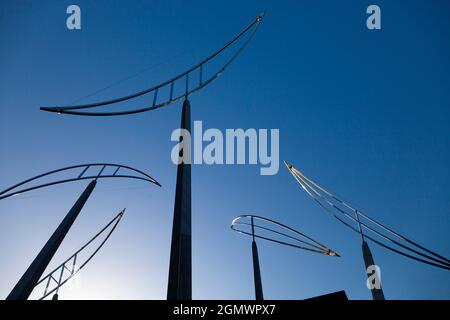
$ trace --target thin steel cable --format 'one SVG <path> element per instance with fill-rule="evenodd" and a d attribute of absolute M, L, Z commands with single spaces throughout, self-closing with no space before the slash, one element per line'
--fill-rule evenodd
<path fill-rule="evenodd" d="M 335 204 L 331 202 L 319 193 L 306 182 L 307 181 L 302 180 L 308 187 L 331 206 L 343 214 L 348 218 L 359 225 L 363 226 L 364 228 L 381 237 L 387 241 L 389 241 L 403 248 L 419 255 L 428 259 L 445 265 L 450 267 L 450 264 L 444 261 L 434 257 L 425 254 L 407 246 L 385 235 L 369 226 L 363 222 L 359 221 L 351 216 L 343 210 L 335 205 Z"/>
<path fill-rule="evenodd" d="M 446 263 L 446 262 L 425 254 L 420 252 L 401 243 L 383 234 L 362 222 L 358 221 L 340 208 L 330 202 L 307 183 L 306 181 L 302 180 L 304 184 L 308 187 L 321 198 L 329 204 L 329 205 L 337 210 L 351 220 L 356 223 L 363 226 L 364 228 L 381 237 L 385 240 L 393 243 L 403 248 L 419 255 L 428 259 L 445 265 L 450 267 L 450 264 Z"/>
<path fill-rule="evenodd" d="M 339 257 L 339 255 L 334 251 L 326 246 L 306 235 L 290 227 L 268 218 L 252 215 L 241 215 L 233 220 L 231 226 L 230 226 L 233 231 L 256 238 L 262 239 L 276 243 L 285 245 L 326 255 Z M 282 241 L 260 235 L 254 232 L 251 233 L 237 228 L 240 225 L 253 226 L 248 223 L 240 221 L 245 218 L 258 219 L 278 226 L 279 227 L 289 230 L 313 242 L 314 244 L 310 243 L 304 241 L 290 236 L 272 229 L 263 227 L 256 224 L 253 224 L 254 227 L 262 229 L 278 234 L 283 235 L 298 241 L 305 244 L 310 247 L 306 247 L 287 242 Z M 313 244 L 319 245 L 317 246 Z"/>
<path fill-rule="evenodd" d="M 89 98 L 107 90 L 116 86 L 129 80 L 137 77 L 142 74 L 146 72 L 167 64 L 175 59 L 184 55 L 188 51 L 184 51 L 182 52 L 177 54 L 164 61 L 148 66 L 135 73 L 132 74 L 121 78 L 108 85 L 88 94 L 85 95 L 69 102 L 70 105 L 74 104 L 78 102 L 87 98 Z"/>
<path fill-rule="evenodd" d="M 264 230 L 280 235 L 284 236 L 288 238 L 299 242 L 304 244 L 315 248 L 319 250 L 325 249 L 327 247 L 317 246 L 315 245 L 300 239 L 294 237 L 284 233 L 268 228 L 255 224 L 254 223 L 254 228 L 256 228 Z M 243 222 L 239 222 L 234 225 L 243 225 L 252 226 L 252 224 Z"/>

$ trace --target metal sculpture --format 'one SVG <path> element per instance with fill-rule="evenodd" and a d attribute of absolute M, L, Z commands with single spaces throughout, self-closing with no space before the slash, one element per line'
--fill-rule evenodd
<path fill-rule="evenodd" d="M 370 240 L 384 248 L 413 260 L 432 266 L 443 269 L 450 270 L 450 260 L 418 244 L 350 205 L 322 187 L 313 180 L 308 177 L 294 167 L 289 162 L 285 161 L 286 166 L 296 180 L 311 198 L 330 214 L 347 227 L 359 234 L 362 240 L 362 249 L 366 270 L 371 266 L 375 266 L 372 254 L 366 240 Z M 382 288 L 374 286 L 371 290 L 372 294 L 374 300 L 384 300 L 384 294 Z M 374 280 L 382 284 L 376 271 L 373 276 L 378 277 Z M 356 227 L 351 225 L 350 223 L 355 223 Z"/>
<path fill-rule="evenodd" d="M 55 185 L 69 182 L 94 179 L 95 180 L 107 178 L 123 178 L 143 180 L 157 185 L 157 186 L 161 187 L 158 181 L 157 181 L 149 175 L 137 169 L 128 166 L 109 163 L 90 163 L 88 164 L 84 164 L 66 167 L 44 173 L 23 181 L 0 192 L 0 200 L 4 199 L 38 189 Z M 72 178 L 63 179 L 52 182 L 44 183 L 18 190 L 17 188 L 36 180 L 58 173 L 72 170 L 82 168 L 81 173 L 77 174 Z M 85 175 L 88 170 L 96 167 L 100 167 L 99 173 L 94 175 Z M 111 167 L 114 171 L 112 174 L 104 174 L 105 168 Z M 125 169 L 130 171 L 134 174 L 118 174 L 120 169 L 124 170 Z"/>
<path fill-rule="evenodd" d="M 258 16 L 230 41 L 214 53 L 191 68 L 172 78 L 157 85 L 139 92 L 110 100 L 80 105 L 48 107 L 41 107 L 40 110 L 62 114 L 85 116 L 114 116 L 134 114 L 149 111 L 168 106 L 183 99 L 181 122 L 180 128 L 190 130 L 190 104 L 188 97 L 192 94 L 202 89 L 219 77 L 247 46 L 253 37 L 261 23 L 265 14 L 264 12 Z M 177 177 L 172 234 L 167 297 L 168 300 L 192 300 L 192 269 L 191 244 L 191 165 L 179 160 L 177 171 Z M 153 94 L 151 106 L 121 111 L 85 111 L 99 108 L 127 101 L 147 94 Z M 225 51 L 229 52 L 234 45 L 238 47 L 229 59 L 225 60 L 220 68 L 208 76 L 205 70 Z M 243 40 L 242 44 L 238 45 L 239 40 Z M 178 86 L 182 89 L 176 92 Z M 195 74 L 196 80 L 192 80 Z M 166 91 L 166 95 L 161 94 Z"/>
<path fill-rule="evenodd" d="M 326 246 L 299 231 L 288 226 L 268 218 L 254 215 L 241 215 L 234 219 L 231 225 L 231 229 L 239 233 L 252 237 L 252 253 L 254 274 L 255 294 L 256 300 L 264 300 L 259 260 L 258 250 L 256 242 L 257 238 L 295 248 L 329 256 L 340 257 L 337 253 Z M 255 220 L 269 224 L 266 226 L 255 223 Z M 258 233 L 258 231 L 263 232 L 268 232 L 267 236 Z M 246 228 L 251 230 L 241 229 Z M 281 237 L 278 239 L 274 237 Z"/>
<path fill-rule="evenodd" d="M 92 163 L 67 167 L 47 172 L 21 182 L 0 192 L 0 200 L 41 188 L 74 181 L 91 180 L 88 185 L 49 239 L 7 297 L 7 300 L 26 300 L 29 296 L 65 237 L 87 201 L 95 187 L 98 179 L 109 178 L 125 178 L 142 180 L 156 185 L 161 186 L 156 180 L 147 174 L 141 171 L 128 166 L 104 163 Z M 35 185 L 21 189 L 18 188 L 45 177 L 51 176 L 56 173 L 71 171 L 71 170 L 82 168 L 81 172 L 73 177 Z M 90 167 L 99 167 L 100 169 L 96 175 L 85 175 Z M 132 174 L 117 174 L 120 169 L 126 169 L 132 172 Z M 110 167 L 114 169 L 114 174 L 105 174 L 105 169 Z"/>
<path fill-rule="evenodd" d="M 45 288 L 43 294 L 38 300 L 42 300 L 54 293 L 52 300 L 58 300 L 58 295 L 59 289 L 85 267 L 90 260 L 95 256 L 104 245 L 114 231 L 121 220 L 126 209 L 124 209 L 119 213 L 110 221 L 96 234 L 78 250 L 57 267 L 52 270 L 37 283 L 35 288 L 41 284 L 45 284 Z M 103 234 L 112 224 L 112 226 L 106 236 L 90 255 L 77 267 L 77 258 L 82 251 L 89 247 L 91 243 Z"/>
<path fill-rule="evenodd" d="M 258 16 L 246 27 L 224 46 L 199 63 L 178 75 L 157 85 L 139 92 L 122 97 L 100 102 L 69 106 L 41 107 L 41 111 L 56 112 L 54 113 L 84 116 L 113 116 L 133 114 L 154 110 L 174 103 L 180 100 L 186 100 L 192 94 L 202 89 L 220 76 L 226 69 L 239 55 L 245 48 L 253 37 L 263 19 L 265 12 Z M 96 111 L 88 112 L 79 110 L 93 109 L 126 101 L 149 94 L 153 94 L 152 102 L 151 106 L 129 110 L 119 111 Z M 243 43 L 230 58 L 226 60 L 222 66 L 205 80 L 205 70 L 210 62 L 226 50 L 245 36 L 248 36 Z M 176 94 L 176 85 L 181 83 L 184 89 L 181 93 Z M 193 84 L 192 76 L 198 72 L 197 80 L 191 88 L 189 84 Z M 167 96 L 158 95 L 159 92 L 168 92 Z"/>

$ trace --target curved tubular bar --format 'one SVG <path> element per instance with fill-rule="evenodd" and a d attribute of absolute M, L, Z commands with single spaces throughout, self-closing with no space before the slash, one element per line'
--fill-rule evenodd
<path fill-rule="evenodd" d="M 51 294 L 56 291 L 57 292 L 61 286 L 62 286 L 69 280 L 77 274 L 97 253 L 103 246 L 109 238 L 114 231 L 123 216 L 126 209 L 124 209 L 119 213 L 104 227 L 78 250 L 57 267 L 55 268 L 45 276 L 37 283 L 35 287 L 47 280 L 47 285 L 45 291 L 43 295 L 39 300 L 44 299 Z M 94 251 L 80 266 L 76 271 L 75 269 L 75 264 L 77 255 L 87 247 L 97 238 L 109 227 L 114 223 L 111 229 L 106 236 L 99 245 Z M 65 268 L 70 272 L 70 276 L 63 280 L 57 281 L 54 279 L 53 275 L 56 271 L 61 270 L 61 279 Z M 57 282 L 57 286 L 51 290 L 47 292 L 48 286 L 52 279 Z M 67 263 L 73 261 L 72 271 L 66 265 Z"/>
<path fill-rule="evenodd" d="M 128 166 L 109 163 L 92 163 L 88 164 L 84 164 L 67 167 L 47 172 L 23 181 L 0 192 L 0 200 L 36 189 L 69 182 L 92 179 L 115 178 L 125 178 L 143 180 L 154 184 L 161 187 L 161 184 L 152 177 L 144 172 Z M 82 172 L 76 177 L 42 184 L 18 190 L 14 190 L 19 187 L 28 183 L 53 174 L 78 168 L 83 168 Z M 99 174 L 95 175 L 83 176 L 90 167 L 101 167 Z M 118 174 L 116 173 L 123 168 L 142 175 L 143 176 Z M 114 174 L 102 175 L 103 172 L 106 167 L 112 167 L 116 168 Z"/>
<path fill-rule="evenodd" d="M 273 230 L 272 229 L 257 225 L 249 223 L 243 222 L 237 221 L 234 226 L 236 227 L 240 225 L 250 226 L 251 227 L 271 232 L 275 234 L 279 235 L 307 245 L 319 249 L 317 250 L 322 250 L 325 248 L 322 246 L 317 246 L 306 241 L 296 238 L 285 233 Z M 237 228 L 233 229 L 244 234 L 248 234 L 245 231 L 237 230 Z M 259 236 L 255 234 L 255 237 Z"/>
<path fill-rule="evenodd" d="M 253 215 L 241 215 L 233 220 L 231 226 L 230 226 L 232 230 L 242 234 L 276 243 L 296 248 L 331 256 L 336 256 L 338 257 L 341 256 L 334 251 L 324 245 L 304 234 L 290 227 L 278 222 L 271 219 L 259 216 Z M 265 230 L 288 238 L 299 242 L 310 247 L 303 246 L 263 236 L 256 233 L 251 233 L 238 228 L 243 225 L 250 226 L 259 229 Z M 243 222 L 243 220 L 247 218 L 254 220 L 259 220 L 264 221 L 282 228 L 283 229 L 290 231 L 296 234 L 302 238 L 309 240 L 310 242 L 304 240 L 270 228 L 264 227 L 254 223 Z"/>
<path fill-rule="evenodd" d="M 450 266 L 449 260 L 434 252 L 417 244 L 396 232 L 386 227 L 380 223 L 364 214 L 360 211 L 354 208 L 328 191 L 323 188 L 285 161 L 285 163 L 291 173 L 304 190 L 323 208 L 345 225 L 362 236 L 389 250 L 417 261 L 437 267 L 449 270 Z M 382 238 L 382 239 L 425 258 L 431 260 L 431 261 L 424 260 L 398 250 L 383 243 L 363 233 L 345 222 L 336 215 L 330 208 L 334 209 L 347 218 L 363 227 L 367 230 Z M 329 199 L 325 197 L 328 196 L 338 203 L 343 205 L 354 212 L 357 216 L 363 218 L 400 239 L 410 244 L 419 249 L 431 254 L 431 255 L 423 253 L 397 241 L 377 230 L 365 223 L 356 219 L 339 207 Z M 325 194 L 321 194 L 315 187 L 316 187 Z M 327 207 L 323 202 L 325 202 L 329 207 Z"/>
<path fill-rule="evenodd" d="M 450 264 L 446 263 L 446 262 L 425 254 L 407 246 L 389 237 L 374 229 L 370 226 L 364 223 L 357 220 L 331 202 L 320 194 L 306 182 L 302 180 L 301 184 L 304 185 L 316 194 L 331 207 L 335 209 L 348 218 L 354 222 L 362 226 L 367 230 L 371 232 L 385 240 L 414 253 L 420 256 L 424 257 L 428 259 L 436 262 L 442 265 L 445 265 L 450 268 Z M 329 211 L 328 208 L 324 207 L 319 199 L 315 199 L 321 206 Z M 356 230 L 356 228 L 351 228 L 355 231 L 362 234 L 362 231 Z M 414 259 L 420 261 L 427 263 L 427 260 L 418 259 Z M 363 238 L 369 238 L 366 234 L 363 234 Z M 371 240 L 379 244 L 379 242 L 370 238 Z M 407 254 L 403 254 L 404 256 L 411 257 L 411 256 Z M 438 266 L 434 263 L 431 263 L 431 265 Z M 401 251 L 395 250 L 390 251 L 400 252 Z M 344 222 L 340 219 L 337 219 L 342 222 Z M 390 246 L 388 249 L 392 249 Z"/>
<path fill-rule="evenodd" d="M 423 259 L 415 257 L 411 255 L 400 251 L 392 247 L 382 243 L 379 241 L 369 236 L 366 236 L 366 238 L 379 245 L 393 252 L 401 255 L 416 261 L 436 267 L 447 270 L 450 270 L 450 267 L 435 263 L 427 261 Z"/>
<path fill-rule="evenodd" d="M 301 172 L 296 169 L 292 167 L 292 169 L 296 174 L 300 175 L 303 179 L 308 181 L 316 187 L 339 203 L 343 205 L 354 212 L 359 216 L 364 218 L 393 235 L 400 239 L 405 241 L 412 245 L 425 251 L 449 263 L 450 263 L 450 260 L 426 248 L 411 240 L 389 228 L 384 225 L 376 220 L 363 213 L 339 198 L 319 185 L 313 180 L 309 178 Z"/>
<path fill-rule="evenodd" d="M 263 19 L 265 11 L 257 17 L 246 27 L 230 41 L 224 46 L 199 63 L 180 74 L 151 88 L 132 94 L 110 100 L 80 105 L 49 107 L 41 107 L 40 109 L 44 111 L 54 112 L 64 114 L 87 116 L 112 116 L 133 114 L 152 110 L 169 105 L 194 93 L 200 90 L 219 77 L 225 70 L 240 54 L 246 47 L 256 32 Z M 124 111 L 110 112 L 93 112 L 75 111 L 77 110 L 94 108 L 114 104 L 132 99 L 149 93 L 153 93 L 153 103 L 151 106 L 138 109 Z M 239 40 L 248 33 L 247 39 L 223 66 L 209 78 L 205 82 L 203 79 L 203 69 L 206 64 Z M 175 81 L 185 78 L 185 92 L 181 95 L 173 97 L 173 90 Z M 189 75 L 197 71 L 200 73 L 198 84 L 192 88 L 189 88 Z M 158 92 L 163 88 L 170 88 L 170 95 L 168 99 L 158 102 Z"/>
<path fill-rule="evenodd" d="M 306 181 L 302 180 L 304 185 L 305 184 L 315 193 L 325 201 L 332 207 L 337 210 L 348 218 L 362 226 L 366 229 L 379 236 L 383 239 L 387 241 L 391 242 L 405 249 L 428 259 L 447 266 L 450 266 L 450 264 L 446 262 L 429 255 L 425 254 L 407 246 L 376 230 L 371 227 L 363 222 L 357 220 L 349 215 L 344 211 L 333 203 L 330 202 L 307 183 Z M 362 230 L 357 232 L 362 234 Z M 363 236 L 368 237 L 364 233 Z"/>
<path fill-rule="evenodd" d="M 300 179 L 299 181 L 296 177 L 297 180 L 308 193 L 311 196 L 325 209 L 329 212 L 331 211 L 322 204 L 323 203 L 308 191 L 309 188 L 313 192 L 331 207 L 335 209 L 348 218 L 354 222 L 362 226 L 366 229 L 379 236 L 383 239 L 387 241 L 391 242 L 403 248 L 419 255 L 426 258 L 444 265 L 449 266 L 449 264 L 444 261 L 442 261 L 431 256 L 429 256 L 411 248 L 406 246 L 391 238 L 381 233 L 369 226 L 363 222 L 358 221 L 324 197 L 324 196 L 319 193 L 305 181 Z M 353 228 L 352 229 L 358 233 L 363 233 Z M 417 261 L 427 262 L 420 259 Z M 341 222 L 344 222 L 340 219 L 337 219 Z M 404 254 L 406 256 L 410 257 L 410 255 Z M 363 235 L 363 237 L 367 237 L 367 235 Z M 430 263 L 435 266 L 437 264 Z"/>

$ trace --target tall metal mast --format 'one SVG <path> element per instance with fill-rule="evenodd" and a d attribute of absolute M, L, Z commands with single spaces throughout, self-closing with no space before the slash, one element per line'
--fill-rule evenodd
<path fill-rule="evenodd" d="M 173 220 L 171 246 L 167 298 L 169 300 L 191 300 L 192 296 L 192 260 L 191 217 L 191 167 L 190 163 L 182 162 L 178 164 L 177 173 L 176 189 Z M 181 128 L 190 131 L 190 101 L 186 99 L 183 103 L 182 111 Z M 181 159 L 184 154 L 179 154 Z"/>
<path fill-rule="evenodd" d="M 96 184 L 96 180 L 92 180 L 88 185 L 53 234 L 44 246 L 31 264 L 7 297 L 6 300 L 26 300 L 29 296 L 53 257 L 70 228 L 77 217 L 78 216 L 93 190 Z"/>

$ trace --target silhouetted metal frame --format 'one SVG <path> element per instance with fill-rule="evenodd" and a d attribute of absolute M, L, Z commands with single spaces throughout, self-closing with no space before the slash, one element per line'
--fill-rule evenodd
<path fill-rule="evenodd" d="M 154 184 L 161 187 L 160 183 L 154 179 L 154 178 L 140 170 L 128 166 L 108 163 L 91 163 L 89 164 L 84 164 L 66 167 L 44 173 L 23 181 L 0 192 L 0 200 L 34 190 L 59 184 L 76 181 L 93 179 L 114 178 L 123 178 L 143 180 Z M 22 189 L 11 192 L 17 188 L 31 182 L 56 173 L 67 171 L 79 168 L 83 168 L 83 171 L 75 178 L 64 179 Z M 92 175 L 84 176 L 87 170 L 93 167 L 101 167 L 100 172 L 96 175 Z M 120 169 L 126 169 L 139 174 L 142 176 L 134 175 L 127 175 L 117 174 Z M 103 172 L 107 167 L 112 167 L 116 168 L 113 174 L 104 175 Z"/>
<path fill-rule="evenodd" d="M 295 248 L 309 251 L 317 253 L 331 256 L 335 256 L 340 257 L 337 253 L 326 246 L 299 231 L 281 223 L 271 219 L 255 215 L 242 215 L 235 218 L 230 226 L 232 230 L 245 235 L 288 246 Z M 239 221 L 247 218 L 254 220 L 260 220 L 265 221 L 292 232 L 296 234 L 305 239 L 309 240 L 310 242 L 300 239 L 296 238 L 292 236 L 276 230 L 258 225 L 258 224 Z M 301 245 L 298 245 L 283 241 L 263 236 L 257 234 L 257 232 L 253 232 L 254 229 L 259 229 L 271 232 L 278 235 L 286 237 L 304 244 L 311 247 L 311 248 L 306 247 Z M 252 233 L 240 229 L 239 228 L 240 225 L 251 226 L 252 228 Z"/>
<path fill-rule="evenodd" d="M 347 227 L 361 235 L 363 240 L 367 239 L 393 252 L 419 262 L 443 269 L 450 270 L 450 260 L 420 245 L 379 222 L 350 205 L 322 187 L 299 171 L 289 163 L 285 161 L 286 166 L 296 180 L 310 197 L 315 201 L 327 212 Z M 429 260 L 426 260 L 412 255 L 386 244 L 363 232 L 362 228 L 381 238 L 381 239 L 394 244 L 410 252 Z M 413 248 L 396 240 L 386 234 L 374 229 L 375 228 L 360 220 L 362 218 L 380 228 L 386 232 L 413 246 Z M 354 227 L 345 221 L 335 213 L 332 209 L 336 210 L 344 217 L 353 222 L 359 226 L 359 230 Z M 350 210 L 356 215 L 356 218 L 335 204 L 333 200 Z M 417 248 L 428 253 L 428 254 L 418 251 Z"/>
<path fill-rule="evenodd" d="M 339 254 L 317 241 L 295 229 L 271 219 L 255 215 L 242 215 L 235 218 L 232 222 L 230 226 L 232 230 L 244 235 L 252 237 L 252 252 L 254 276 L 255 292 L 255 296 L 256 300 L 264 300 L 258 250 L 255 239 L 262 239 L 271 242 L 299 249 L 317 253 L 325 255 L 339 257 Z M 271 237 L 259 235 L 255 230 L 259 229 L 274 233 L 276 235 L 286 237 L 289 239 L 297 241 L 303 245 L 299 245 L 275 239 Z M 255 220 L 259 220 L 278 227 L 301 237 L 301 239 L 295 236 L 287 234 L 283 232 L 272 229 L 270 226 L 267 227 L 255 224 Z M 251 227 L 251 232 L 246 231 L 239 228 L 241 226 Z M 250 223 L 244 221 L 244 219 L 250 219 Z"/>
<path fill-rule="evenodd" d="M 39 108 L 44 111 L 66 114 L 84 116 L 113 116 L 133 114 L 149 111 L 167 106 L 200 90 L 219 77 L 226 69 L 239 55 L 246 47 L 253 37 L 263 19 L 265 12 L 258 16 L 238 34 L 224 46 L 202 61 L 193 67 L 175 77 L 161 83 L 151 88 L 132 94 L 122 97 L 100 102 L 80 105 L 48 107 Z M 153 101 L 152 106 L 138 109 L 112 112 L 94 112 L 76 111 L 79 110 L 95 108 L 130 100 L 153 92 Z M 207 64 L 217 56 L 247 34 L 248 36 L 244 42 L 225 64 L 209 78 L 205 82 L 203 79 L 203 70 Z M 184 93 L 175 97 L 173 96 L 175 83 L 179 80 L 184 78 L 185 86 Z M 165 87 L 170 89 L 169 99 L 158 102 L 158 91 Z M 199 74 L 197 85 L 190 88 L 189 85 L 190 75 L 196 72 L 197 70 Z"/>
<path fill-rule="evenodd" d="M 104 245 L 116 228 L 118 224 L 123 216 L 125 208 L 110 221 L 95 235 L 73 254 L 58 266 L 37 282 L 36 287 L 47 280 L 47 284 L 43 296 L 38 299 L 43 300 L 44 299 L 54 292 L 57 293 L 60 287 L 61 287 L 68 281 L 72 278 L 80 271 L 84 268 L 89 261 L 95 256 Z M 103 240 L 89 257 L 75 270 L 76 259 L 79 253 L 83 251 L 86 248 L 96 239 L 108 229 L 112 225 L 113 225 Z M 49 284 L 52 280 L 58 284 L 51 291 L 47 291 Z M 54 278 L 53 274 L 61 268 L 61 271 L 59 281 Z M 62 281 L 64 270 L 66 270 L 71 273 L 67 278 Z M 73 269 L 69 269 L 66 265 L 67 263 L 72 261 L 73 259 L 72 268 Z"/>
<path fill-rule="evenodd" d="M 238 34 L 224 46 L 195 66 L 173 78 L 149 89 L 126 96 L 102 102 L 71 106 L 43 107 L 40 110 L 58 113 L 85 116 L 115 116 L 132 114 L 149 111 L 169 105 L 181 99 L 184 99 L 183 108 L 187 110 L 185 113 L 190 117 L 190 113 L 184 106 L 189 104 L 188 96 L 195 92 L 199 91 L 221 75 L 227 68 L 240 54 L 247 46 L 253 37 L 263 19 L 265 12 L 258 16 Z M 84 109 L 96 108 L 121 102 L 145 95 L 153 91 L 153 104 L 149 107 L 137 109 L 113 112 L 85 112 Z M 230 58 L 211 77 L 204 81 L 204 70 L 209 64 L 208 63 L 221 53 L 234 44 L 241 38 L 244 39 L 243 43 L 238 48 Z M 177 192 L 175 202 L 175 212 L 180 205 L 189 202 L 189 213 L 190 211 L 190 168 L 187 170 L 179 170 L 177 177 L 177 191 L 182 189 L 185 183 L 178 184 L 178 181 L 184 181 L 188 176 L 189 184 L 186 188 L 189 192 L 182 192 L 179 198 Z M 184 80 L 185 85 L 183 94 L 174 96 L 174 90 L 177 80 Z M 176 289 L 176 299 L 191 300 L 190 288 L 185 291 L 182 295 L 180 289 Z M 163 101 L 159 101 L 158 92 L 165 87 L 171 91 L 168 99 Z M 177 227 L 175 218 L 180 215 L 182 220 L 190 222 L 190 214 L 174 212 L 174 227 Z M 191 87 L 189 83 L 191 75 L 199 71 L 198 84 Z M 186 276 L 189 272 L 190 266 L 180 273 Z M 169 270 L 169 281 L 176 275 Z M 185 243 L 186 249 L 191 245 L 189 240 L 189 243 Z M 183 282 L 192 282 L 189 278 Z M 168 297 L 175 296 L 168 292 Z M 171 250 L 174 250 L 173 240 Z M 168 291 L 172 291 L 169 284 Z M 184 252 L 189 251 L 191 249 L 182 251 Z M 247 35 L 246 40 L 243 35 Z M 190 255 L 186 259 L 190 260 Z"/>

